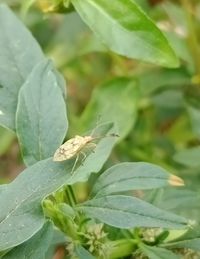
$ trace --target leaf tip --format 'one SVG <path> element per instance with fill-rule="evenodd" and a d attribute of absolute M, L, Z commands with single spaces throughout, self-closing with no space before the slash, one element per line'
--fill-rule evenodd
<path fill-rule="evenodd" d="M 184 186 L 185 185 L 183 180 L 179 177 L 174 175 L 171 175 L 169 178 L 168 183 L 173 186 Z"/>

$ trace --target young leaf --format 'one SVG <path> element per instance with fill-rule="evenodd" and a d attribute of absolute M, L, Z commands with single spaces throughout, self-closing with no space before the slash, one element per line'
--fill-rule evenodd
<path fill-rule="evenodd" d="M 171 251 L 163 248 L 157 247 L 149 246 L 142 244 L 141 243 L 140 248 L 145 255 L 147 255 L 149 259 L 182 259 L 177 255 L 175 254 Z"/>
<path fill-rule="evenodd" d="M 62 94 L 57 77 L 53 70 L 52 65 L 49 61 L 43 61 L 34 68 L 24 84 L 21 88 L 19 94 L 19 101 L 16 114 L 16 124 L 17 134 L 21 147 L 23 158 L 26 165 L 31 165 L 37 162 L 37 161 L 45 159 L 53 155 L 57 147 L 61 145 L 67 130 L 67 124 L 66 106 Z"/>
<path fill-rule="evenodd" d="M 87 214 L 88 216 L 96 218 L 102 222 L 115 227 L 122 228 L 145 227 L 154 227 L 173 228 L 178 229 L 187 227 L 188 221 L 184 218 L 165 211 L 157 208 L 150 204 L 137 198 L 119 195 L 113 196 L 106 196 L 99 198 L 90 200 L 77 206 L 77 209 L 82 212 Z"/>
<path fill-rule="evenodd" d="M 108 0 L 72 0 L 73 5 L 82 18 L 95 33 L 112 51 L 130 58 L 134 58 L 170 67 L 177 67 L 178 62 L 176 57 L 168 42 L 161 32 L 147 15 L 131 0 L 118 0 L 112 1 L 112 5 Z"/>
<path fill-rule="evenodd" d="M 167 172 L 158 166 L 149 163 L 141 162 L 135 162 L 130 163 L 126 162 L 127 163 L 122 163 L 114 166 L 105 171 L 98 179 L 92 190 L 92 194 L 98 196 L 107 195 L 120 192 L 132 190 L 148 189 L 159 188 L 169 185 L 183 185 L 183 181 L 176 176 L 168 174 Z"/>
<path fill-rule="evenodd" d="M 31 34 L 12 12 L 9 9 L 6 5 L 1 4 L 0 7 L 0 74 L 0 124 L 12 130 L 15 130 L 15 114 L 17 105 L 18 97 L 18 92 L 20 88 L 27 78 L 27 77 L 37 63 L 44 59 L 44 57 L 39 46 Z"/>
<path fill-rule="evenodd" d="M 45 259 L 45 253 L 46 253 L 49 246 L 50 246 L 53 235 L 53 225 L 49 222 L 47 222 L 42 228 L 39 232 L 30 239 L 29 240 L 13 249 L 2 258 L 7 259 L 25 258 L 32 259 L 39 259 L 37 258 Z"/>

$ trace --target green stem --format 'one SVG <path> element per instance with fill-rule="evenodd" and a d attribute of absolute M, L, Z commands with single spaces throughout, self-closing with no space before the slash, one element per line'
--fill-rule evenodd
<path fill-rule="evenodd" d="M 77 203 L 77 201 L 73 190 L 72 186 L 67 186 L 66 189 L 66 194 L 68 198 L 69 203 L 73 208 Z"/>
<path fill-rule="evenodd" d="M 137 240 L 129 239 L 122 239 L 120 240 L 108 242 L 108 244 L 107 244 L 109 248 L 108 250 L 108 254 L 106 253 L 109 259 L 112 259 L 126 257 L 132 255 L 133 252 L 136 251 L 137 247 Z"/>
<path fill-rule="evenodd" d="M 192 14 L 191 13 L 191 1 L 189 0 L 181 0 L 181 3 L 186 15 L 186 19 L 188 28 L 188 41 L 190 49 L 194 62 L 195 68 L 195 72 L 197 76 L 198 80 L 198 84 L 200 85 L 200 53 L 199 44 L 196 31 L 195 30 L 194 19 Z"/>

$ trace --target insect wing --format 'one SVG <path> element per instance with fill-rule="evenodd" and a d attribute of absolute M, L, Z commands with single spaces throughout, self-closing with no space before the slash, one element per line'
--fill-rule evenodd
<path fill-rule="evenodd" d="M 75 136 L 75 138 L 73 138 L 67 141 L 57 149 L 54 155 L 53 161 L 62 161 L 67 160 L 75 156 L 82 148 L 85 144 L 84 138 L 80 136 Z"/>

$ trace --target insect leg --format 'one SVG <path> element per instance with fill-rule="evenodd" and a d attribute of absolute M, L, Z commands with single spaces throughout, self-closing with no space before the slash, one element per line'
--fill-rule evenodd
<path fill-rule="evenodd" d="M 86 148 L 90 150 L 94 153 L 95 152 L 94 149 L 95 149 L 97 145 L 95 143 L 91 142 L 92 143 L 88 143 L 86 147 Z"/>
<path fill-rule="evenodd" d="M 83 165 L 83 163 L 85 160 L 87 156 L 84 152 L 81 151 L 80 154 L 84 156 L 83 157 L 81 160 L 81 165 Z"/>
<path fill-rule="evenodd" d="M 71 172 L 72 176 L 75 170 L 75 168 L 79 159 L 80 154 L 78 153 L 76 157 L 76 159 L 72 168 Z"/>

